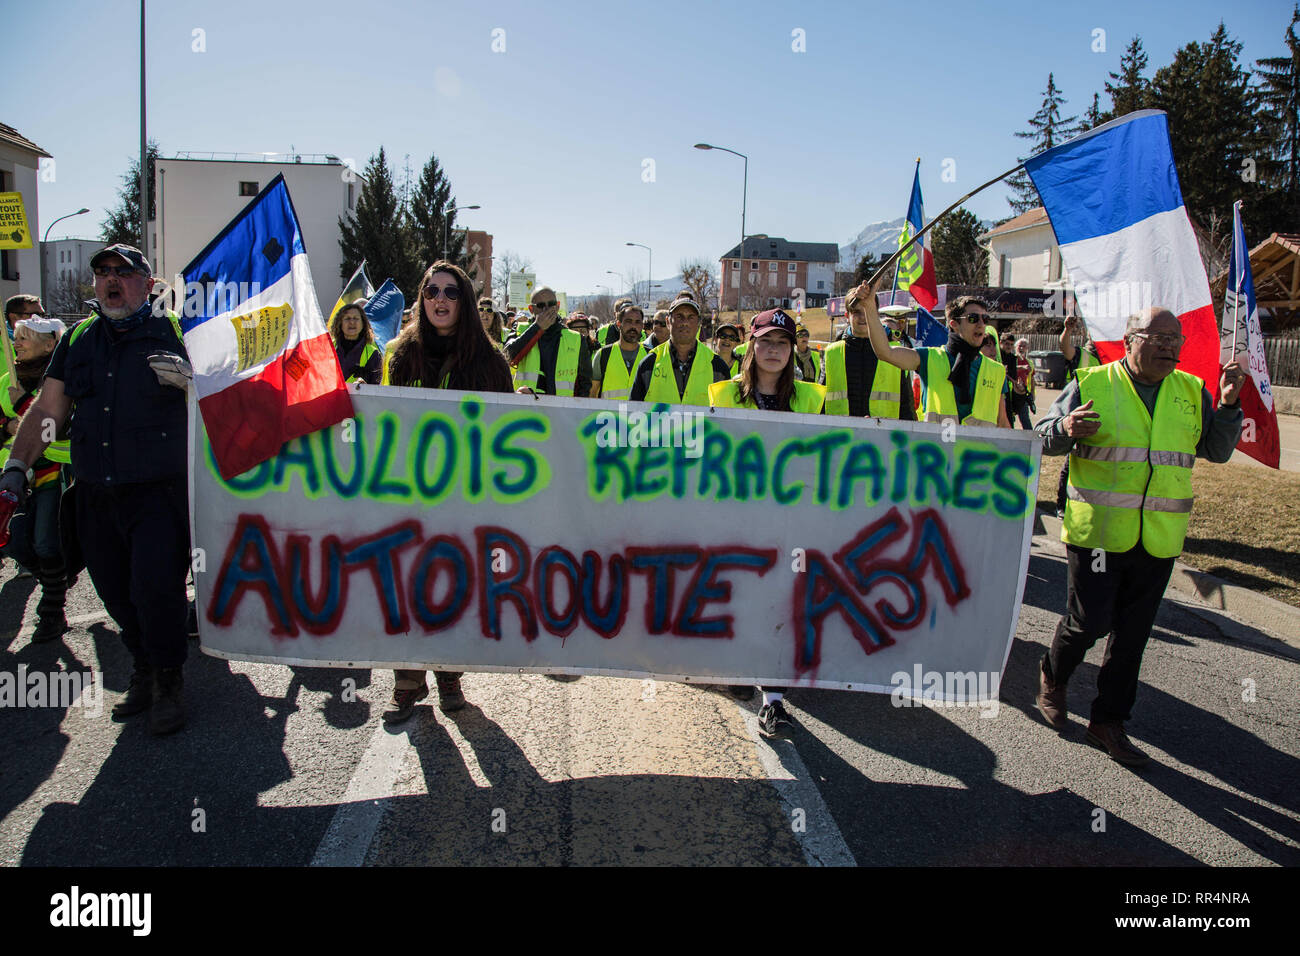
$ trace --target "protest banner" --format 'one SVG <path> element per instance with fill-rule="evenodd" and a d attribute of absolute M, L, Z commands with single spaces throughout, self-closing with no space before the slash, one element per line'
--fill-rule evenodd
<path fill-rule="evenodd" d="M 221 479 L 197 418 L 192 419 L 192 521 L 201 570 L 195 574 L 203 651 L 218 657 L 294 664 L 587 674 L 703 682 L 827 687 L 897 693 L 897 674 L 1001 674 L 1015 632 L 1028 556 L 1039 466 L 1040 440 L 1031 432 L 788 414 L 353 385 L 354 419 L 287 443 L 277 456 L 235 479 Z M 996 676 L 979 691 L 946 685 L 939 697 L 963 700 L 996 694 Z"/>
<path fill-rule="evenodd" d="M 513 272 L 509 274 L 507 286 L 508 306 L 516 308 L 528 306 L 536 283 L 536 273 Z"/>
<path fill-rule="evenodd" d="M 22 194 L 18 192 L 0 192 L 0 249 L 31 249 L 33 245 L 31 232 L 28 225 Z"/>

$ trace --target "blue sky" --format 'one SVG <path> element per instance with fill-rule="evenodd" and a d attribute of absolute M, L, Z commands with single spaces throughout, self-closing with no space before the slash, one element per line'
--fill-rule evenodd
<path fill-rule="evenodd" d="M 1080 113 L 1102 87 L 1134 33 L 1142 37 L 1152 72 L 1188 41 L 1207 41 L 1221 19 L 1243 47 L 1242 60 L 1279 55 L 1293 4 L 1276 0 L 1087 3 L 1056 7 L 1037 0 L 876 4 L 741 2 L 372 2 L 236 0 L 156 3 L 149 6 L 149 132 L 167 156 L 182 150 L 329 153 L 363 162 L 382 145 L 397 166 L 409 152 L 414 172 L 435 153 L 451 179 L 458 203 L 484 207 L 461 215 L 459 223 L 493 233 L 496 253 L 511 249 L 531 259 L 541 281 L 576 295 L 613 280 L 605 271 L 645 270 L 646 251 L 624 246 L 630 240 L 653 247 L 655 277 L 672 276 L 683 256 L 716 259 L 740 238 L 741 160 L 690 148 L 702 140 L 749 154 L 747 231 L 802 241 L 846 242 L 867 223 L 904 214 L 916 156 L 930 215 L 1014 163 L 1026 144 L 1014 137 L 1040 104 L 1049 71 L 1067 98 L 1067 111 Z M 60 223 L 51 235 L 95 236 L 124 169 L 138 151 L 138 2 L 49 2 L 8 6 L 6 32 L 34 57 L 7 79 L 0 118 L 56 156 L 56 181 L 40 186 L 43 223 L 86 205 L 92 214 Z M 1005 190 L 994 186 L 969 204 L 982 219 L 1007 216 Z M 192 51 L 194 28 L 205 30 L 206 53 Z M 954 160 L 955 182 L 941 181 L 944 159 Z M 1096 29 L 1105 30 L 1105 52 L 1092 52 Z M 495 29 L 504 30 L 505 52 L 492 52 Z M 803 30 L 805 53 L 792 50 L 794 30 Z M 653 160 L 654 182 L 642 181 L 646 159 Z"/>

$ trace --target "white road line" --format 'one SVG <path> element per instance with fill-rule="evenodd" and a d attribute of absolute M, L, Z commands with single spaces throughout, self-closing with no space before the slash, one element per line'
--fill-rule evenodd
<path fill-rule="evenodd" d="M 351 779 L 327 831 L 323 837 L 310 864 L 314 866 L 357 867 L 364 864 L 366 854 L 385 812 L 385 801 L 396 794 L 395 787 L 404 762 L 416 744 L 423 722 L 417 714 L 410 720 L 408 732 L 390 733 L 381 722 L 376 729 L 366 750 Z"/>
<path fill-rule="evenodd" d="M 780 757 L 759 731 L 756 713 L 748 706 L 737 704 L 746 728 L 756 747 L 758 758 L 770 782 L 787 808 L 787 816 L 794 827 L 794 811 L 803 810 L 803 828 L 794 828 L 793 833 L 810 866 L 856 866 L 856 861 L 793 743 L 787 740 L 778 742 L 782 749 Z"/>

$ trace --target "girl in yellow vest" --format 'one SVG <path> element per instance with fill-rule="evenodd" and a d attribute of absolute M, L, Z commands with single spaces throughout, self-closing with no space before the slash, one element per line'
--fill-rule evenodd
<path fill-rule="evenodd" d="M 360 302 L 353 302 L 339 310 L 331 319 L 329 329 L 345 381 L 350 382 L 363 382 L 373 385 L 380 385 L 383 374 L 383 356 L 376 345 L 369 320 Z"/>
<path fill-rule="evenodd" d="M 514 391 L 509 365 L 501 352 L 495 347 L 475 313 L 473 285 L 464 270 L 447 261 L 437 261 L 427 269 L 420 283 L 416 317 L 398 336 L 389 369 L 390 383 L 395 386 L 462 389 L 483 392 L 510 393 Z M 424 670 L 396 670 L 393 700 L 382 715 L 386 724 L 398 724 L 409 718 L 416 703 L 428 696 Z M 460 687 L 460 673 L 436 671 L 441 711 L 460 710 L 466 702 Z"/>
<path fill-rule="evenodd" d="M 31 492 L 21 510 L 14 514 L 9 526 L 10 538 L 3 550 L 4 554 L 36 575 L 43 588 L 37 608 L 38 620 L 32 640 L 38 642 L 54 640 L 66 630 L 64 612 L 67 575 L 59 534 L 58 511 L 65 478 L 65 466 L 70 460 L 68 441 L 52 441 L 45 454 L 32 465 Z M 8 372 L 0 377 L 0 422 L 3 426 L 4 455 L 22 416 L 34 403 L 38 395 L 50 357 L 66 326 L 59 320 L 45 317 L 32 317 L 15 323 L 14 348 L 16 383 L 9 383 Z"/>
<path fill-rule="evenodd" d="M 956 421 L 964 424 L 1011 427 L 1004 398 L 1007 391 L 1006 370 L 1000 360 L 987 358 L 980 353 L 990 319 L 987 303 L 977 297 L 965 296 L 947 304 L 945 312 L 949 328 L 949 342 L 942 348 L 927 347 L 913 348 L 892 345 L 878 315 L 875 289 L 864 281 L 856 290 L 867 310 L 871 343 L 877 357 L 906 371 L 916 372 L 921 384 L 921 408 L 917 416 L 929 422 Z"/>
<path fill-rule="evenodd" d="M 826 387 L 796 379 L 794 352 L 796 344 L 795 321 L 780 309 L 758 313 L 751 322 L 750 345 L 741 364 L 740 373 L 733 378 L 710 386 L 709 393 L 713 407 L 748 408 L 769 411 L 791 411 L 812 414 L 821 414 Z M 783 688 L 762 688 L 762 706 L 759 713 L 760 730 L 770 737 L 794 723 L 783 706 Z"/>

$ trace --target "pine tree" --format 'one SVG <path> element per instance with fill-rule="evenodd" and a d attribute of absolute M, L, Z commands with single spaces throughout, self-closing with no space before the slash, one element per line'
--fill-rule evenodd
<path fill-rule="evenodd" d="M 139 200 L 140 164 L 137 156 L 123 175 L 118 192 L 118 202 L 108 213 L 108 217 L 101 225 L 101 240 L 107 244 L 124 243 L 142 249 L 140 230 L 140 204 Z M 146 153 L 148 162 L 149 218 L 154 219 L 156 211 L 155 168 L 159 153 L 158 142 L 150 140 L 147 145 Z"/>
<path fill-rule="evenodd" d="M 931 244 L 935 265 L 937 283 L 976 286 L 986 285 L 988 269 L 988 251 L 980 245 L 978 238 L 984 231 L 978 218 L 964 207 L 960 207 L 939 221 L 931 230 Z"/>
<path fill-rule="evenodd" d="M 1075 131 L 1075 135 L 1086 132 L 1102 124 L 1106 121 L 1099 105 L 1099 94 L 1095 93 L 1092 104 L 1087 108 Z"/>
<path fill-rule="evenodd" d="M 1014 134 L 1019 138 L 1031 140 L 1034 145 L 1030 155 L 1035 155 L 1058 145 L 1068 138 L 1077 120 L 1077 116 L 1061 117 L 1061 106 L 1066 102 L 1059 89 L 1055 87 L 1053 74 L 1049 72 L 1049 79 L 1043 102 L 1038 111 L 1029 121 L 1030 130 Z M 1007 184 L 1014 194 L 1007 200 L 1017 215 L 1041 205 L 1037 192 L 1027 174 L 1022 170 L 1007 180 Z M 1019 161 L 1023 161 L 1028 157 L 1021 157 Z"/>
<path fill-rule="evenodd" d="M 1193 219 L 1205 225 L 1212 212 L 1223 219 L 1231 216 L 1232 202 L 1241 195 L 1243 160 L 1254 154 L 1259 142 L 1246 71 L 1237 64 L 1242 44 L 1231 39 L 1222 22 L 1207 44 L 1192 42 L 1177 51 L 1172 63 L 1158 70 L 1151 81 L 1149 105 L 1168 112 L 1171 141 L 1184 201 Z"/>
<path fill-rule="evenodd" d="M 1148 58 L 1143 49 L 1140 36 L 1135 35 L 1121 57 L 1119 73 L 1112 72 L 1108 75 L 1115 83 L 1107 82 L 1103 87 L 1111 99 L 1111 109 L 1103 114 L 1106 121 L 1146 107 L 1150 83 L 1142 74 L 1148 63 Z"/>
<path fill-rule="evenodd" d="M 416 258 L 424 267 L 440 259 L 448 259 L 465 269 L 478 284 L 483 284 L 477 275 L 474 256 L 465 250 L 465 232 L 457 231 L 455 223 L 454 198 L 451 194 L 451 186 L 436 157 L 432 155 L 423 168 L 410 197 L 409 214 L 412 247 Z"/>
<path fill-rule="evenodd" d="M 363 174 L 364 184 L 351 217 L 339 219 L 342 259 L 340 278 L 346 282 L 363 260 L 367 263 L 367 275 L 377 284 L 390 276 L 410 302 L 422 269 L 412 253 L 406 210 L 402 208 L 391 170 L 382 145 L 377 155 L 371 157 Z"/>
<path fill-rule="evenodd" d="M 1256 90 L 1263 149 L 1256 162 L 1256 186 L 1251 189 L 1249 175 L 1242 175 L 1247 211 L 1246 229 L 1253 236 L 1262 238 L 1272 232 L 1293 230 L 1300 221 L 1300 40 L 1295 29 L 1300 21 L 1300 4 L 1298 4 L 1285 34 L 1286 55 L 1261 59 L 1256 62 L 1260 83 Z"/>

